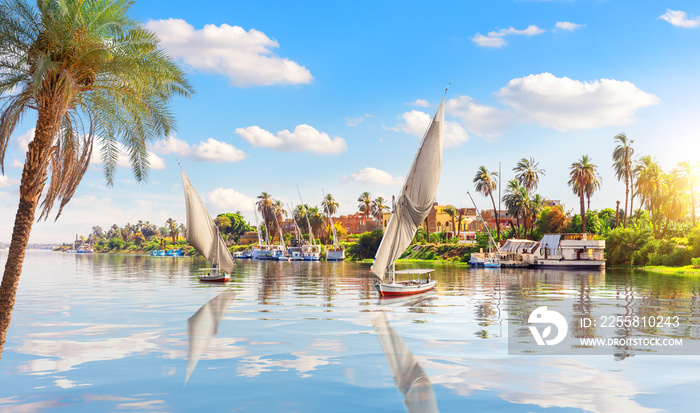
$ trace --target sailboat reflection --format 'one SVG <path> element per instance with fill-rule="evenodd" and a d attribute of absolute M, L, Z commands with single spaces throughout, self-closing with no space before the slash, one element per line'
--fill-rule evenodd
<path fill-rule="evenodd" d="M 192 316 L 188 320 L 188 341 L 189 345 L 188 354 L 188 360 L 185 384 L 187 382 L 212 337 L 216 334 L 220 323 L 223 319 L 227 311 L 229 306 L 235 295 L 231 289 L 227 289 L 206 303 Z"/>
<path fill-rule="evenodd" d="M 382 347 L 392 370 L 397 387 L 404 396 L 404 405 L 409 413 L 419 412 L 423 413 L 438 412 L 435 397 L 431 383 L 425 372 L 408 348 L 403 340 L 392 328 L 389 324 L 385 313 L 382 313 L 372 321 Z"/>

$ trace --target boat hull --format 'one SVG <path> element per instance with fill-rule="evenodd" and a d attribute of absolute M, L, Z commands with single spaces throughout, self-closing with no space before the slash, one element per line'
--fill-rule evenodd
<path fill-rule="evenodd" d="M 376 284 L 376 287 L 381 296 L 402 296 L 416 294 L 428 291 L 432 289 L 436 286 L 437 282 L 436 280 L 427 281 L 425 280 L 413 280 L 409 281 L 389 284 L 385 283 L 380 283 Z"/>
<path fill-rule="evenodd" d="M 548 259 L 540 259 L 535 263 L 530 265 L 530 268 L 536 269 L 540 268 L 553 269 L 580 270 L 601 270 L 605 269 L 605 260 L 570 260 Z"/>
<path fill-rule="evenodd" d="M 227 274 L 222 274 L 218 275 L 210 276 L 203 275 L 205 276 L 198 276 L 199 280 L 205 282 L 228 282 L 230 278 L 231 277 Z"/>

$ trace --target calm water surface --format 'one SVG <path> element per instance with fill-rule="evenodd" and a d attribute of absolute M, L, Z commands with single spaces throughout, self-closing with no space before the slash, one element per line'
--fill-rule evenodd
<path fill-rule="evenodd" d="M 379 299 L 367 274 L 370 265 L 354 263 L 274 263 L 242 261 L 228 286 L 201 284 L 195 276 L 197 269 L 208 265 L 202 259 L 140 256 L 77 255 L 38 251 L 28 251 L 8 339 L 0 366 L 0 412 L 191 411 L 300 412 L 401 412 L 406 410 L 371 321 L 382 311 L 431 379 L 438 407 L 443 412 L 484 411 L 588 411 L 609 412 L 696 411 L 700 400 L 700 356 L 667 356 L 636 354 L 632 357 L 508 355 L 508 307 L 535 308 L 542 297 L 572 298 L 590 302 L 604 296 L 653 311 L 674 311 L 700 326 L 700 280 L 620 271 L 582 273 L 504 269 L 499 271 L 448 266 L 437 266 L 438 289 L 434 292 L 408 298 Z M 228 287 L 236 293 L 223 320 L 186 384 L 185 379 L 188 355 L 187 319 Z M 7 251 L 0 251 L 0 262 L 5 263 Z"/>

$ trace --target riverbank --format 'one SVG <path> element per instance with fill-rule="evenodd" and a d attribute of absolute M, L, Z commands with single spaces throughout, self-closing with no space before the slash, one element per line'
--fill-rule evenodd
<path fill-rule="evenodd" d="M 692 265 L 679 267 L 657 266 L 653 266 L 637 267 L 635 268 L 644 271 L 662 274 L 678 275 L 683 276 L 691 276 L 695 277 L 700 276 L 700 269 Z"/>

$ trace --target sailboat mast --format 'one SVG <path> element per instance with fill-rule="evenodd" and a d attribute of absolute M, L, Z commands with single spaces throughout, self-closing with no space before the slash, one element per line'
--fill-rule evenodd
<path fill-rule="evenodd" d="M 495 242 L 492 237 L 490 231 L 483 220 L 481 216 L 480 212 L 468 190 L 467 193 L 471 200 L 476 210 L 477 214 L 477 216 L 482 224 L 482 225 L 486 231 L 489 237 L 489 254 L 490 252 L 490 246 L 492 242 L 496 248 L 497 251 L 500 252 L 499 246 Z"/>
<path fill-rule="evenodd" d="M 314 240 L 312 227 L 311 227 L 308 215 L 308 209 L 307 211 L 306 206 L 304 203 L 298 185 L 297 187 L 298 193 L 300 197 L 303 211 L 304 210 L 309 231 L 309 235 L 311 243 L 311 245 L 315 245 L 315 241 Z"/>

